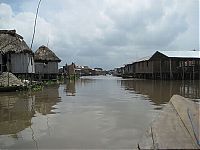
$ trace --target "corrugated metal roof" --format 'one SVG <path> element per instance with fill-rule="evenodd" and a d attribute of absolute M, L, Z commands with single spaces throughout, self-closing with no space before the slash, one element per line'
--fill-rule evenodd
<path fill-rule="evenodd" d="M 182 58 L 200 58 L 200 51 L 157 51 L 159 52 L 167 56 L 167 57 Z"/>
<path fill-rule="evenodd" d="M 137 62 L 146 61 L 150 59 L 151 57 L 152 56 L 148 56 L 141 58 L 136 61 Z"/>

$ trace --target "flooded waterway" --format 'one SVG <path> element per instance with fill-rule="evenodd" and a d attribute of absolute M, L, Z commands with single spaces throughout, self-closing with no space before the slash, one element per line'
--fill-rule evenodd
<path fill-rule="evenodd" d="M 13 93 L 0 93 L 0 149 L 136 149 L 138 141 L 142 136 L 150 123 L 161 110 L 162 112 L 162 107 L 168 102 L 173 94 L 177 94 L 194 99 L 200 99 L 200 81 L 162 81 L 144 80 L 122 79 L 117 77 L 107 76 L 100 76 L 96 77 L 84 77 L 76 81 L 69 81 L 65 84 L 46 87 L 41 91 L 32 93 L 17 92 Z"/>

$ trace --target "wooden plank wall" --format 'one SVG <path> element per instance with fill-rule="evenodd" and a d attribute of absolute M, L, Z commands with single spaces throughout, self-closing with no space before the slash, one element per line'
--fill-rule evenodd
<path fill-rule="evenodd" d="M 58 72 L 58 63 L 56 62 L 49 62 L 46 64 L 42 62 L 35 62 L 35 73 L 38 74 L 57 74 Z"/>
<path fill-rule="evenodd" d="M 14 73 L 33 73 L 35 72 L 34 67 L 34 63 L 33 58 L 30 54 L 26 53 L 22 53 L 14 54 L 16 53 L 12 54 L 11 55 L 11 72 Z M 31 57 L 31 59 L 28 58 Z"/>
<path fill-rule="evenodd" d="M 0 73 L 2 73 L 2 55 L 0 53 Z"/>

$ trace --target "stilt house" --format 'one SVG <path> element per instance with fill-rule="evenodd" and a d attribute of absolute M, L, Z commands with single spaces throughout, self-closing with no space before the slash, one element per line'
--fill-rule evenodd
<path fill-rule="evenodd" d="M 47 47 L 43 45 L 44 46 L 40 46 L 36 51 L 34 57 L 35 64 L 35 68 L 36 78 L 45 79 L 56 79 L 56 78 L 58 74 L 58 63 L 62 61 L 56 56 L 56 54 Z"/>
<path fill-rule="evenodd" d="M 17 34 L 15 30 L 0 30 L 0 73 L 5 72 L 11 72 L 15 74 L 16 75 L 25 75 L 35 73 L 34 62 L 33 58 L 33 54 L 32 50 L 28 47 L 26 43 L 23 39 L 23 37 L 18 34 Z"/>
<path fill-rule="evenodd" d="M 169 79 L 199 79 L 200 69 L 200 51 L 192 50 L 194 51 L 158 51 L 152 55 L 152 56 L 149 60 L 149 64 L 151 64 L 152 68 L 152 73 L 159 77 L 161 79 L 165 78 Z"/>
<path fill-rule="evenodd" d="M 135 62 L 134 63 L 125 65 L 122 69 L 120 68 L 117 69 L 117 73 L 121 74 L 124 77 L 129 77 L 129 76 L 137 78 L 154 79 L 167 79 L 165 80 L 171 79 L 171 80 L 175 79 L 175 80 L 179 79 L 183 80 L 190 79 L 200 79 L 200 51 L 192 50 L 194 51 L 159 51 L 155 52 L 152 56 L 148 57 L 145 58 Z M 120 70 L 124 70 L 124 72 L 122 71 Z"/>

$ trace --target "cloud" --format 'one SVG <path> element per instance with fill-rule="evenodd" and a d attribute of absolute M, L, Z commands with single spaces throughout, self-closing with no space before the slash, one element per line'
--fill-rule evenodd
<path fill-rule="evenodd" d="M 146 1 L 145 5 L 139 5 L 136 9 L 127 9 L 126 4 L 124 8 L 122 4 L 116 6 L 120 6 L 120 9 L 116 8 L 106 10 L 107 15 L 112 18 L 115 26 L 113 30 L 105 35 L 105 43 L 111 45 L 123 45 L 132 44 L 138 46 L 145 47 L 147 48 L 153 46 L 156 48 L 158 46 L 162 47 L 167 46 L 174 40 L 183 32 L 187 30 L 187 25 L 186 18 L 172 9 L 169 9 L 165 4 L 164 6 L 165 1 L 156 1 L 161 3 L 155 5 L 154 1 Z M 131 3 L 129 6 L 130 8 L 134 8 L 135 3 Z"/>
<path fill-rule="evenodd" d="M 2 20 L 2 21 L 4 21 L 6 22 L 6 18 L 7 19 L 10 19 L 12 16 L 12 9 L 9 5 L 2 3 L 0 6 L 0 11 L 1 9 L 0 13 L 0 17 Z M 5 19 L 5 20 L 4 20 L 2 19 Z"/>
<path fill-rule="evenodd" d="M 16 29 L 17 31 L 17 33 L 21 34 L 24 38 L 29 46 L 32 38 L 33 29 L 33 25 L 35 16 L 35 14 L 31 12 L 22 12 L 15 14 L 14 13 L 12 10 L 12 8 L 7 4 L 2 3 L 1 5 L 0 3 L 0 25 L 1 29 Z M 39 17 L 38 20 L 38 26 L 40 26 L 40 28 L 37 28 L 37 33 L 35 37 L 35 41 L 37 46 L 42 44 L 45 40 L 45 44 L 46 44 L 48 37 L 49 34 L 51 33 L 50 30 L 53 27 L 43 18 Z M 7 10 L 7 14 L 6 12 L 5 10 Z M 36 47 L 36 46 L 34 47 L 35 49 Z"/>
<path fill-rule="evenodd" d="M 196 0 L 191 1 L 189 0 L 117 0 L 59 0 L 43 0 L 40 7 L 36 33 L 33 50 L 35 51 L 40 45 L 45 45 L 49 42 L 49 46 L 62 60 L 61 64 L 70 63 L 74 60 L 77 64 L 88 65 L 92 67 L 102 67 L 106 69 L 111 69 L 118 66 L 135 61 L 139 58 L 147 55 L 151 55 L 156 50 L 182 50 L 199 49 L 199 37 L 198 33 L 199 23 L 199 15 L 198 8 L 200 3 Z M 33 25 L 35 14 L 35 9 L 37 5 L 37 1 L 28 0 L 16 1 L 9 1 L 1 0 L 5 3 L 0 3 L 0 29 L 11 29 L 15 28 L 19 34 L 23 36 L 28 44 L 30 43 L 32 36 Z"/>

